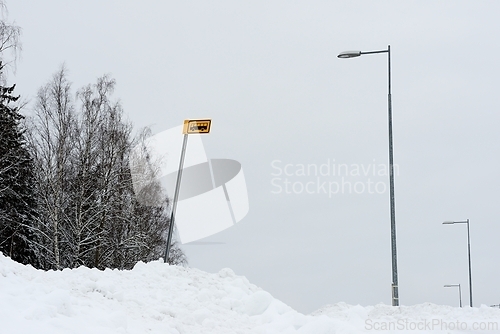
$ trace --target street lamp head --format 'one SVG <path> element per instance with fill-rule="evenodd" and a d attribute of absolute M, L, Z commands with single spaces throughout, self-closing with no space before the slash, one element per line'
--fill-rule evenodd
<path fill-rule="evenodd" d="M 465 221 L 446 221 L 442 223 L 444 224 L 468 224 L 468 220 L 463 220 Z"/>
<path fill-rule="evenodd" d="M 341 52 L 338 56 L 338 58 L 350 58 L 359 57 L 361 55 L 361 51 L 343 51 L 345 52 Z"/>

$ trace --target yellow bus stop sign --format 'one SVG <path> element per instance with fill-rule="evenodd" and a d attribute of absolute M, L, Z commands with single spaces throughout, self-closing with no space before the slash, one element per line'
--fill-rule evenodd
<path fill-rule="evenodd" d="M 211 119 L 187 119 L 189 120 L 184 120 L 183 129 L 183 134 L 207 134 L 210 132 L 211 124 Z"/>

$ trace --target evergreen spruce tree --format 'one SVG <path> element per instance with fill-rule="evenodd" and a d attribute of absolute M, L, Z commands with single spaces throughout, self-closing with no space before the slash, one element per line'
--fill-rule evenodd
<path fill-rule="evenodd" d="M 0 250 L 5 255 L 21 263 L 37 265 L 37 258 L 32 245 L 34 234 L 30 227 L 36 212 L 36 203 L 34 195 L 34 186 L 33 163 L 27 148 L 24 136 L 24 130 L 21 123 L 23 116 L 18 112 L 18 108 L 12 105 L 20 98 L 13 96 L 14 85 L 10 87 L 0 86 Z"/>

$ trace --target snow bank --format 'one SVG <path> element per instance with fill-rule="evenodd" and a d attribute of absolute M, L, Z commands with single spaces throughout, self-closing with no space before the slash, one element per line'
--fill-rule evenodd
<path fill-rule="evenodd" d="M 130 271 L 88 269 L 83 267 L 71 270 L 43 272 L 14 262 L 0 254 L 0 333 L 7 333 L 182 333 L 314 333 L 350 333 L 369 332 L 406 321 L 407 327 L 420 322 L 438 319 L 447 324 L 457 320 L 471 326 L 475 323 L 500 322 L 500 310 L 487 307 L 462 309 L 428 304 L 397 308 L 381 305 L 367 307 L 353 306 L 341 303 L 327 306 L 307 316 L 299 313 L 248 281 L 245 277 L 235 275 L 231 269 L 224 269 L 216 274 L 205 273 L 200 270 L 167 265 L 161 262 L 139 263 Z M 452 328 L 451 332 L 460 332 Z"/>

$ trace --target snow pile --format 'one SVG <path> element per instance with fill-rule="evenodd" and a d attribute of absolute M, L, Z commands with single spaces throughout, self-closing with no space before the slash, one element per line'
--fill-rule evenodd
<path fill-rule="evenodd" d="M 426 303 L 418 305 L 393 307 L 383 304 L 365 307 L 349 305 L 344 303 L 340 303 L 333 305 L 328 305 L 312 313 L 311 316 L 326 316 L 351 325 L 356 328 L 355 333 L 378 332 L 411 333 L 476 333 L 480 332 L 491 333 L 500 333 L 500 309 L 483 305 L 478 308 L 465 307 L 461 308 Z"/>
<path fill-rule="evenodd" d="M 161 262 L 139 263 L 130 271 L 88 269 L 83 267 L 71 270 L 42 272 L 12 261 L 0 254 L 0 327 L 2 333 L 202 333 L 310 333 L 314 334 L 331 333 L 359 333 L 380 329 L 380 325 L 401 320 L 412 321 L 443 319 L 449 322 L 459 320 L 471 325 L 475 322 L 496 322 L 500 320 L 500 310 L 485 307 L 470 309 L 463 309 L 428 304 L 397 308 L 381 305 L 372 307 L 350 306 L 342 303 L 323 308 L 310 315 L 302 315 L 248 281 L 245 277 L 237 276 L 229 269 L 224 269 L 215 275 L 193 269 L 167 265 Z"/>

